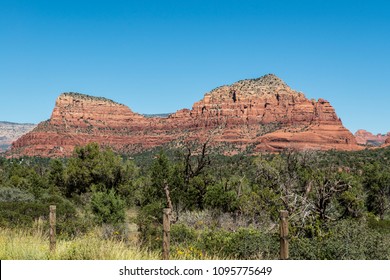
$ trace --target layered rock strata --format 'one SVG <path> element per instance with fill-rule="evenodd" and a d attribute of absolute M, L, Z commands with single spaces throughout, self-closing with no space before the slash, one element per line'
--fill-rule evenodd
<path fill-rule="evenodd" d="M 0 153 L 5 151 L 11 146 L 12 142 L 16 140 L 21 136 L 30 131 L 37 125 L 33 124 L 17 123 L 10 122 L 6 122 L 0 121 Z"/>
<path fill-rule="evenodd" d="M 381 134 L 379 134 L 375 135 L 365 130 L 361 129 L 357 131 L 354 135 L 358 144 L 362 145 L 373 146 L 381 146 L 386 143 L 387 140 L 390 136 L 390 132 L 385 135 Z"/>
<path fill-rule="evenodd" d="M 195 103 L 192 109 L 183 109 L 166 117 L 145 117 L 131 111 L 128 107 L 107 99 L 72 93 L 64 93 L 59 96 L 50 119 L 41 123 L 32 131 L 13 143 L 12 150 L 13 155 L 32 155 L 49 157 L 70 155 L 75 146 L 93 142 L 112 147 L 116 151 L 128 154 L 166 144 L 179 144 L 185 141 L 198 140 L 202 142 L 208 140 L 211 146 L 222 147 L 221 151 L 227 153 L 252 147 L 255 152 L 276 152 L 291 148 L 298 150 L 313 149 L 326 150 L 330 149 L 349 150 L 360 149 L 353 135 L 344 127 L 329 102 L 323 99 L 309 101 L 302 93 L 294 91 L 275 75 L 270 74 L 257 79 L 242 80 L 233 84 L 219 87 L 206 94 L 203 99 Z"/>

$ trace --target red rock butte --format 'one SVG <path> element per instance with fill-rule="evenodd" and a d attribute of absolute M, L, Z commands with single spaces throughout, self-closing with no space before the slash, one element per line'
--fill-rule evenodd
<path fill-rule="evenodd" d="M 269 74 L 256 79 L 241 80 L 231 85 L 221 86 L 205 94 L 204 98 L 194 104 L 192 110 L 183 109 L 164 118 L 158 117 L 148 117 L 135 113 L 126 106 L 105 98 L 101 98 L 75 93 L 63 93 L 57 99 L 51 118 L 41 123 L 32 131 L 24 135 L 12 144 L 11 155 L 18 156 L 25 155 L 32 156 L 53 157 L 70 156 L 75 146 L 96 142 L 104 146 L 110 146 L 114 150 L 121 153 L 130 154 L 163 145 L 180 145 L 187 141 L 209 141 L 211 147 L 221 148 L 221 152 L 229 154 L 243 151 L 249 147 L 255 152 L 278 152 L 286 149 L 305 150 L 327 150 L 331 149 L 344 150 L 361 150 L 351 132 L 344 127 L 329 102 L 323 99 L 315 100 L 308 100 L 304 94 L 293 90 L 275 75 Z"/>
<path fill-rule="evenodd" d="M 362 129 L 359 129 L 354 135 L 356 140 L 359 145 L 376 146 L 382 146 L 382 145 L 387 143 L 390 136 L 390 132 L 385 135 L 381 134 L 374 135 L 372 133 Z"/>

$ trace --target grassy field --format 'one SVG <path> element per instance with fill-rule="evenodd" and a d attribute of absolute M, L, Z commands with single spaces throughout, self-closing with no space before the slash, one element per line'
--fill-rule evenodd
<path fill-rule="evenodd" d="M 87 234 L 71 239 L 58 238 L 57 240 L 55 253 L 51 253 L 49 247 L 49 237 L 48 232 L 43 230 L 45 221 L 39 219 L 35 221 L 34 226 L 29 229 L 18 229 L 0 228 L 0 259 L 3 260 L 162 260 L 162 255 L 160 251 L 150 251 L 141 249 L 138 243 L 138 229 L 134 221 L 137 215 L 137 209 L 133 208 L 126 211 L 126 224 L 127 230 L 125 235 L 118 232 L 117 236 L 115 232 L 108 235 L 114 238 L 107 238 L 107 231 L 107 227 L 96 227 L 90 230 Z M 171 246 L 170 259 L 186 260 L 203 259 L 207 260 L 218 259 L 216 256 L 211 256 L 203 253 L 190 246 Z M 121 239 L 125 236 L 125 240 Z"/>
<path fill-rule="evenodd" d="M 33 232 L 5 229 L 0 229 L 0 259 L 5 260 L 48 260 L 52 259 L 61 260 L 150 260 L 161 258 L 159 252 L 149 252 L 141 250 L 134 244 L 116 240 L 106 240 L 99 237 L 94 231 L 82 237 L 76 238 L 72 240 L 57 240 L 56 253 L 50 253 L 49 246 L 49 240 L 47 236 L 41 232 L 37 231 Z"/>

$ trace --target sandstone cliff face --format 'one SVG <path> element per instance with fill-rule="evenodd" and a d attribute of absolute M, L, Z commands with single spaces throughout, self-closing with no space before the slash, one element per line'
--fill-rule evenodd
<path fill-rule="evenodd" d="M 4 122 L 0 122 L 0 152 L 4 152 L 5 151 L 11 146 L 12 142 L 16 140 L 21 136 L 26 133 L 32 130 L 36 125 L 34 124 L 24 124 L 20 123 Z"/>
<path fill-rule="evenodd" d="M 339 121 L 333 109 L 327 101 L 321 99 L 317 102 L 307 100 L 303 94 L 292 90 L 283 82 L 274 75 L 268 75 L 254 80 L 248 80 L 240 81 L 230 86 L 224 86 L 216 89 L 205 95 L 204 99 L 194 104 L 193 112 L 196 117 L 206 118 L 208 120 L 224 119 L 231 124 L 242 124 L 242 120 L 250 124 L 260 123 L 265 124 L 274 123 L 289 124 L 303 122 L 328 121 L 332 123 Z"/>
<path fill-rule="evenodd" d="M 379 134 L 375 135 L 365 130 L 361 129 L 354 134 L 354 135 L 358 144 L 362 145 L 375 146 L 380 146 L 384 144 L 385 144 L 390 135 L 390 133 L 389 133 L 386 135 Z"/>
<path fill-rule="evenodd" d="M 272 74 L 256 79 L 240 81 L 231 85 L 217 88 L 206 94 L 203 99 L 194 104 L 192 110 L 186 109 L 180 110 L 164 118 L 158 117 L 147 117 L 134 113 L 127 107 L 110 100 L 72 93 L 66 93 L 59 96 L 50 120 L 41 123 L 32 131 L 13 143 L 12 153 L 16 155 L 69 156 L 76 145 L 83 145 L 90 142 L 97 142 L 111 147 L 118 152 L 131 153 L 166 144 L 179 144 L 183 141 L 199 140 L 205 142 L 208 138 L 213 147 L 227 147 L 224 152 L 243 149 L 250 145 L 256 152 L 267 151 L 275 152 L 290 148 L 299 150 L 310 149 L 332 149 L 353 150 L 360 149 L 354 137 L 342 124 L 329 102 L 323 99 L 309 100 L 302 94 L 291 89 L 281 80 Z"/>

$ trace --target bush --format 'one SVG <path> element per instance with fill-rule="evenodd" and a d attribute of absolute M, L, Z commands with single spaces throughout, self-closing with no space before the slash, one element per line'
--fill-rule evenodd
<path fill-rule="evenodd" d="M 30 193 L 28 191 L 13 187 L 2 187 L 4 188 L 0 188 L 0 202 L 30 202 L 34 201 L 34 196 Z"/>
<path fill-rule="evenodd" d="M 270 259 L 277 258 L 279 250 L 278 238 L 276 235 L 266 234 L 254 229 L 248 228 L 241 228 L 234 232 L 222 230 L 205 231 L 201 233 L 198 239 L 198 247 L 210 255 L 216 255 L 221 258 L 238 259 Z"/>
<path fill-rule="evenodd" d="M 108 224 L 117 225 L 123 223 L 125 220 L 125 204 L 123 200 L 114 193 L 116 192 L 112 189 L 107 192 L 96 191 L 98 192 L 93 192 L 91 200 L 91 210 L 95 217 L 95 221 L 100 225 L 104 224 Z"/>
<path fill-rule="evenodd" d="M 218 256 L 222 258 L 227 258 L 229 255 L 228 246 L 231 241 L 231 237 L 232 233 L 228 231 L 222 230 L 217 230 L 206 230 L 201 233 L 198 239 L 198 245 L 202 251 L 209 254 Z"/>
<path fill-rule="evenodd" d="M 390 234 L 390 220 L 381 220 L 377 219 L 372 215 L 370 215 L 368 219 L 368 225 L 370 228 L 375 230 L 383 234 Z"/>
<path fill-rule="evenodd" d="M 235 211 L 238 207 L 238 203 L 237 194 L 232 190 L 227 190 L 223 183 L 212 186 L 208 186 L 204 199 L 204 204 L 209 207 L 215 209 L 220 209 L 224 212 L 231 212 Z"/>
<path fill-rule="evenodd" d="M 47 219 L 49 211 L 49 207 L 41 203 L 35 202 L 0 202 L 0 227 L 8 227 L 12 228 L 21 227 L 32 227 L 34 221 L 44 216 Z"/>
<path fill-rule="evenodd" d="M 78 217 L 75 207 L 70 201 L 56 195 L 43 195 L 41 201 L 27 202 L 0 202 L 0 227 L 21 228 L 32 228 L 35 222 L 39 220 L 42 221 L 43 229 L 48 233 L 49 225 L 49 205 L 56 205 L 56 222 L 57 234 L 61 237 L 72 238 L 77 236 L 82 233 L 85 233 L 91 224 L 87 221 Z"/>
<path fill-rule="evenodd" d="M 173 224 L 171 228 L 171 240 L 172 244 L 179 243 L 190 243 L 195 241 L 196 239 L 196 234 L 195 230 L 190 228 L 183 224 Z"/>
<path fill-rule="evenodd" d="M 278 238 L 279 237 L 271 235 L 272 234 L 267 235 L 257 230 L 249 228 L 241 228 L 232 235 L 231 241 L 228 248 L 231 256 L 238 259 L 260 259 L 276 257 L 276 255 L 279 249 Z"/>
<path fill-rule="evenodd" d="M 290 257 L 293 259 L 303 259 L 307 260 L 316 259 L 335 259 L 339 260 L 368 259 L 390 259 L 390 235 L 381 234 L 374 230 L 370 229 L 364 221 L 344 220 L 336 223 L 328 234 L 324 236 L 316 236 L 312 238 L 293 238 L 290 243 Z"/>
<path fill-rule="evenodd" d="M 150 249 L 157 249 L 161 248 L 162 224 L 162 216 L 164 205 L 160 202 L 155 202 L 145 206 L 141 208 L 139 214 L 137 218 L 137 222 L 139 233 L 140 233 L 139 240 L 142 246 L 146 246 Z"/>

